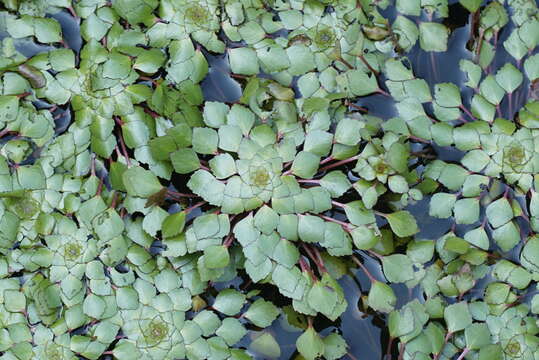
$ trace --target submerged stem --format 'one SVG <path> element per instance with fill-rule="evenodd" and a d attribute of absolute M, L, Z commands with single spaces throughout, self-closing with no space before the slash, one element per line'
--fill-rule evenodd
<path fill-rule="evenodd" d="M 513 109 L 512 102 L 512 93 L 508 93 L 508 119 L 511 120 L 513 116 L 513 112 L 512 107 Z"/>
<path fill-rule="evenodd" d="M 432 68 L 434 81 L 437 81 L 438 76 L 436 62 L 434 56 L 434 52 L 431 51 L 430 53 L 431 67 Z"/>

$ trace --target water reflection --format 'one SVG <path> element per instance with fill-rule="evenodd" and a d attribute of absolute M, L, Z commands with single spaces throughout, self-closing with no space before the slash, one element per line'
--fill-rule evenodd
<path fill-rule="evenodd" d="M 82 44 L 82 38 L 80 34 L 80 20 L 73 17 L 69 12 L 64 10 L 49 16 L 55 19 L 60 23 L 62 31 L 63 39 L 65 43 L 69 48 L 73 50 L 78 54 L 80 51 Z"/>
<path fill-rule="evenodd" d="M 205 101 L 216 101 L 228 103 L 233 103 L 238 101 L 242 94 L 242 90 L 240 84 L 231 77 L 228 62 L 227 55 L 212 55 L 208 53 L 204 53 L 210 68 L 208 74 L 201 84 L 201 85 Z"/>

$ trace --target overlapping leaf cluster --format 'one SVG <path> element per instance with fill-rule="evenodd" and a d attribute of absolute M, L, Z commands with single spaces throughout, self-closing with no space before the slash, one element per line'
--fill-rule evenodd
<path fill-rule="evenodd" d="M 413 0 L 380 1 L 138 0 L 21 1 L 3 0 L 0 14 L 3 36 L 0 63 L 0 305 L 2 309 L 0 351 L 5 359 L 100 359 L 211 359 L 278 358 L 282 351 L 275 337 L 276 318 L 293 331 L 298 357 L 335 359 L 354 354 L 343 333 L 323 327 L 353 310 L 339 281 L 358 265 L 369 283 L 358 304 L 363 313 L 385 319 L 390 340 L 386 351 L 403 359 L 533 359 L 539 356 L 538 326 L 539 296 L 533 293 L 539 272 L 539 105 L 537 91 L 539 72 L 539 8 L 530 0 L 437 2 Z M 455 33 L 450 24 L 450 5 L 469 13 L 469 39 L 458 67 L 466 83 L 438 82 L 437 54 L 447 52 Z M 223 75 L 242 91 L 238 98 L 207 98 L 204 82 L 220 69 L 209 64 L 216 59 L 226 62 L 231 72 Z M 414 54 L 429 61 L 430 77 L 421 79 L 411 60 Z M 395 292 L 400 283 L 417 292 L 417 300 L 399 302 Z M 81 48 L 66 36 L 66 18 L 80 30 Z M 428 220 L 449 225 L 441 236 L 426 235 Z M 394 115 L 372 115 L 387 113 L 368 103 L 378 98 Z M 383 276 L 364 264 L 369 257 L 380 264 Z M 444 150 L 460 155 L 443 158 Z M 428 215 L 411 210 L 423 206 Z"/>

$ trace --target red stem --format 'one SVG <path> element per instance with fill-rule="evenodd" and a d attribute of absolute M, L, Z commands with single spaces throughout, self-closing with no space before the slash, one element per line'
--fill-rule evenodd
<path fill-rule="evenodd" d="M 118 135 L 120 143 L 120 145 L 123 155 L 124 156 L 126 160 L 127 166 L 129 169 L 131 166 L 131 161 L 128 155 L 127 149 L 123 139 L 123 135 L 121 131 L 122 130 L 120 130 Z"/>
<path fill-rule="evenodd" d="M 360 111 L 367 112 L 368 112 L 368 109 L 364 107 L 357 105 L 351 102 L 346 102 L 346 105 Z"/>
<path fill-rule="evenodd" d="M 207 201 L 203 201 L 199 202 L 192 206 L 184 210 L 185 213 L 187 214 L 199 207 L 207 203 L 205 202 Z"/>
<path fill-rule="evenodd" d="M 466 107 L 461 104 L 459 107 L 459 108 L 467 114 L 471 119 L 475 121 L 476 119 L 473 115 Z"/>
<path fill-rule="evenodd" d="M 167 194 L 172 197 L 176 197 L 180 198 L 183 197 L 194 198 L 198 197 L 196 195 L 183 193 L 178 192 L 170 190 L 167 190 Z"/>
<path fill-rule="evenodd" d="M 31 92 L 26 92 L 16 95 L 18 98 L 22 98 L 27 96 L 31 94 Z"/>
<path fill-rule="evenodd" d="M 333 160 L 334 160 L 333 156 L 328 156 L 328 157 L 322 160 L 321 160 L 319 164 L 322 165 L 327 163 Z"/>
<path fill-rule="evenodd" d="M 379 88 L 376 92 L 381 94 L 387 97 L 391 97 L 391 95 L 383 90 Z"/>
<path fill-rule="evenodd" d="M 361 261 L 354 256 L 352 256 L 352 260 L 360 267 L 368 278 L 370 280 L 371 284 L 377 281 L 368 270 L 361 262 Z"/>
<path fill-rule="evenodd" d="M 327 216 L 318 214 L 319 217 L 327 221 L 333 222 L 338 224 L 342 226 L 343 227 L 345 231 L 350 232 L 351 224 L 341 221 L 335 219 Z"/>
<path fill-rule="evenodd" d="M 358 159 L 359 155 L 357 155 L 347 159 L 341 160 L 337 162 L 333 163 L 319 169 L 320 172 L 326 171 L 333 168 L 343 165 L 347 163 L 352 162 Z"/>
<path fill-rule="evenodd" d="M 463 360 L 466 355 L 467 355 L 470 350 L 469 348 L 464 348 L 464 349 L 457 359 L 458 360 Z"/>
<path fill-rule="evenodd" d="M 361 54 L 357 56 L 359 57 L 359 58 L 369 70 L 377 76 L 379 75 L 379 72 L 372 67 L 368 62 L 363 55 L 364 54 Z"/>
<path fill-rule="evenodd" d="M 298 179 L 297 182 L 300 183 L 305 183 L 320 184 L 320 180 L 312 179 Z"/>

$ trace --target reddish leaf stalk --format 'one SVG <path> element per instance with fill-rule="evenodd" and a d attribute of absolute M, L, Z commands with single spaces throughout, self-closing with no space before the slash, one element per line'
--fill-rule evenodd
<path fill-rule="evenodd" d="M 333 156 L 328 156 L 328 157 L 320 161 L 320 165 L 322 165 L 334 160 Z"/>
<path fill-rule="evenodd" d="M 337 162 L 333 163 L 319 169 L 320 172 L 326 171 L 333 168 L 352 162 L 358 159 L 360 155 L 356 155 L 347 159 L 341 160 Z"/>
<path fill-rule="evenodd" d="M 300 257 L 299 261 L 300 265 L 300 269 L 301 268 L 303 272 L 307 272 L 310 276 L 313 282 L 319 281 L 318 280 L 312 271 L 310 267 L 303 257 Z"/>
<path fill-rule="evenodd" d="M 113 194 L 113 195 L 110 207 L 111 209 L 115 209 L 117 204 L 118 193 L 115 191 Z"/>
<path fill-rule="evenodd" d="M 32 94 L 30 93 L 32 92 L 26 92 L 16 95 L 18 98 L 22 98 L 25 97 Z"/>
<path fill-rule="evenodd" d="M 126 160 L 127 166 L 129 168 L 131 167 L 131 163 L 130 159 L 128 155 L 127 149 L 123 139 L 123 135 L 121 131 L 119 131 L 118 137 L 119 139 L 122 152 Z"/>
<path fill-rule="evenodd" d="M 320 184 L 320 180 L 314 179 L 297 179 L 298 183 L 316 184 Z"/>
<path fill-rule="evenodd" d="M 352 256 L 352 260 L 360 267 L 368 278 L 370 280 L 371 284 L 377 281 L 374 277 L 368 270 L 361 262 L 361 261 L 354 256 Z"/>
<path fill-rule="evenodd" d="M 230 247 L 234 240 L 234 236 L 231 234 L 229 234 L 229 235 L 226 239 L 223 244 L 223 246 L 227 248 Z"/>
<path fill-rule="evenodd" d="M 368 109 L 366 108 L 347 101 L 346 104 L 348 106 L 360 111 L 367 112 L 368 112 Z"/>
<path fill-rule="evenodd" d="M 96 192 L 96 196 L 100 196 L 102 192 L 103 186 L 103 179 L 101 178 L 99 178 L 99 182 L 98 187 Z"/>
<path fill-rule="evenodd" d="M 378 88 L 376 92 L 383 95 L 387 97 L 391 97 L 391 95 L 385 91 L 379 88 Z"/>
<path fill-rule="evenodd" d="M 379 75 L 379 71 L 375 70 L 365 58 L 363 54 L 361 54 L 357 56 L 359 57 L 359 58 L 363 63 L 371 72 L 377 76 Z"/>
<path fill-rule="evenodd" d="M 462 352 L 457 359 L 458 360 L 463 360 L 466 355 L 467 355 L 470 350 L 469 348 L 464 348 Z"/>
<path fill-rule="evenodd" d="M 342 226 L 343 227 L 345 231 L 350 232 L 351 230 L 351 224 L 341 221 L 335 219 L 324 215 L 318 214 L 319 217 L 327 221 L 333 222 L 338 224 Z"/>
<path fill-rule="evenodd" d="M 466 113 L 471 119 L 475 121 L 476 119 L 473 115 L 466 107 L 461 104 L 459 107 L 462 111 Z"/>
<path fill-rule="evenodd" d="M 169 195 L 171 197 L 181 198 L 182 197 L 194 198 L 199 197 L 193 194 L 182 193 L 170 190 L 167 190 L 167 195 Z"/>
<path fill-rule="evenodd" d="M 354 66 L 353 66 L 347 61 L 341 57 L 340 57 L 336 59 L 350 69 L 354 69 Z"/>
<path fill-rule="evenodd" d="M 186 209 L 183 211 L 187 214 L 199 207 L 204 205 L 205 203 L 206 205 L 206 201 L 201 201 Z"/>

